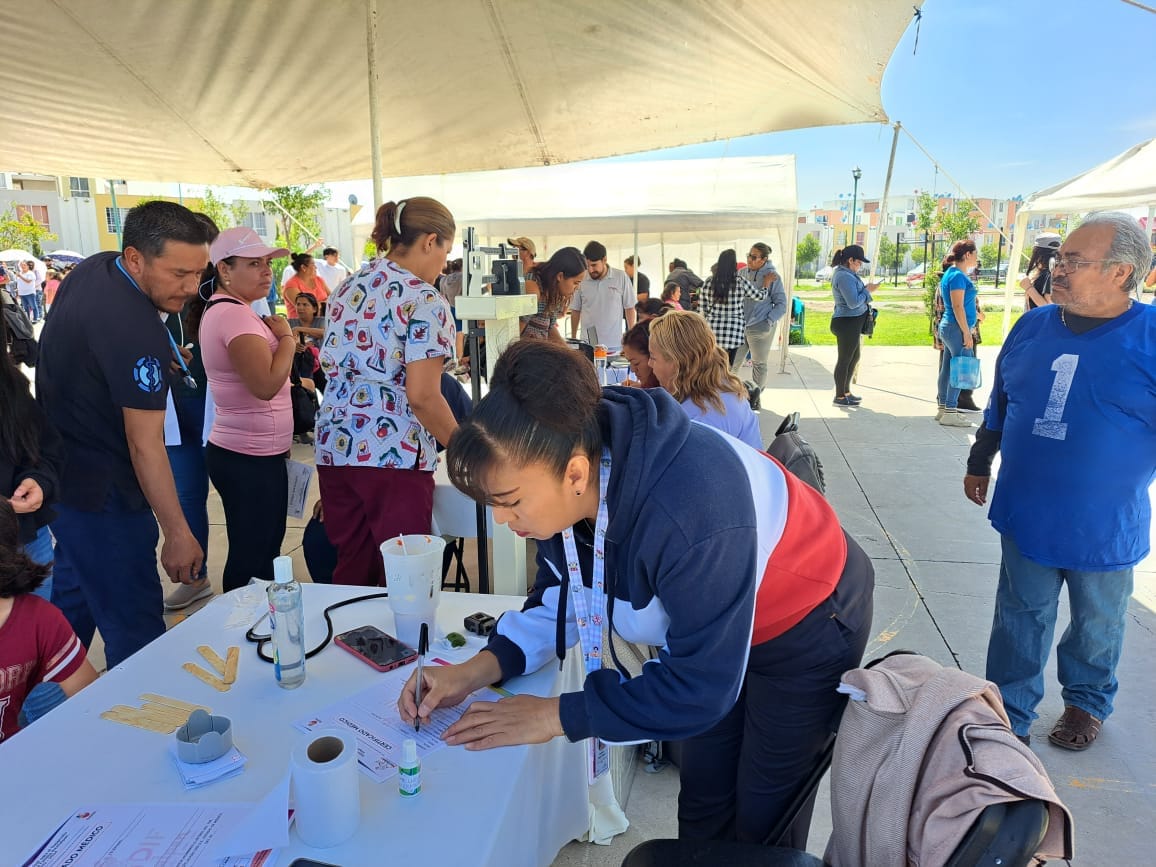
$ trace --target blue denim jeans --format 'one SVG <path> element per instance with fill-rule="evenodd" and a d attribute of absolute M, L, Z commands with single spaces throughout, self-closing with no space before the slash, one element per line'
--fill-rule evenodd
<path fill-rule="evenodd" d="M 1115 671 L 1122 651 L 1127 604 L 1133 590 L 1133 570 L 1085 572 L 1043 566 L 1024 557 L 1010 536 L 1004 535 L 994 621 L 988 649 L 986 677 L 999 687 L 1015 734 L 1024 736 L 1037 716 L 1035 709 L 1044 694 L 1044 671 L 1053 639 L 1061 586 L 1067 584 L 1071 621 L 1057 645 L 1058 676 L 1065 705 L 1073 705 L 1104 721 L 1111 713 L 1118 686 Z"/>
<path fill-rule="evenodd" d="M 207 575 L 208 559 L 209 523 L 207 508 L 209 481 L 205 460 L 205 450 L 202 443 L 205 402 L 203 394 L 190 397 L 185 396 L 175 397 L 183 444 L 166 448 L 182 512 L 190 529 L 202 548 L 205 558 L 200 577 Z"/>
<path fill-rule="evenodd" d="M 36 685 L 27 695 L 22 708 L 23 723 L 31 723 L 66 700 L 60 685 L 50 682 Z M 24 546 L 24 553 L 37 564 L 52 564 L 54 560 L 53 539 L 48 526 L 41 527 L 36 538 Z M 51 571 L 46 579 L 33 593 L 50 602 L 53 579 Z"/>
<path fill-rule="evenodd" d="M 52 601 L 65 615 L 77 636 L 87 648 L 90 644 L 98 627 L 104 639 L 107 664 L 109 670 L 165 632 L 162 591 L 157 566 L 158 525 L 151 509 L 128 509 L 118 493 L 112 491 L 102 511 L 89 512 L 58 504 L 53 530 L 57 540 L 53 595 Z"/>
<path fill-rule="evenodd" d="M 940 367 L 938 377 L 937 402 L 939 406 L 943 406 L 949 409 L 957 409 L 960 389 L 950 387 L 950 366 L 951 358 L 964 354 L 963 337 L 958 325 L 941 322 L 939 330 L 939 335 L 944 347 L 940 357 Z"/>

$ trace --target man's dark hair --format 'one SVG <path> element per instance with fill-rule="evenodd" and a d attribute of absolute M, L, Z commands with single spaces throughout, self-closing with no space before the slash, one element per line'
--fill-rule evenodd
<path fill-rule="evenodd" d="M 671 260 L 670 265 L 674 268 L 679 268 L 686 269 L 688 268 L 687 264 L 684 260 L 677 258 Z"/>
<path fill-rule="evenodd" d="M 148 259 L 161 255 L 167 240 L 195 245 L 208 245 L 211 241 L 207 227 L 191 210 L 173 202 L 157 200 L 138 205 L 130 210 L 124 221 L 122 249 L 134 248 Z"/>
<path fill-rule="evenodd" d="M 636 265 L 635 256 L 631 255 L 624 260 L 624 265 L 634 266 Z M 640 256 L 637 263 L 640 267 Z"/>
<path fill-rule="evenodd" d="M 605 246 L 599 242 L 591 240 L 584 248 L 583 253 L 584 258 L 592 262 L 602 260 L 607 257 L 607 251 Z"/>
<path fill-rule="evenodd" d="M 323 257 L 331 255 L 339 255 L 339 251 L 335 248 L 331 247 L 326 247 L 323 251 Z"/>

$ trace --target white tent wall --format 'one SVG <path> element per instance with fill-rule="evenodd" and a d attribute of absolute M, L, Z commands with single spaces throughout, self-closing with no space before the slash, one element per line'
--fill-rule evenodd
<path fill-rule="evenodd" d="M 1156 200 L 1156 139 L 1151 139 L 1136 145 L 1115 157 L 1073 178 L 1034 194 L 1022 205 L 1017 214 L 1010 262 L 1018 263 L 1023 250 L 1026 228 L 1031 215 L 1064 213 L 1073 214 L 1102 210 L 1151 209 Z M 1019 278 L 1015 268 L 1009 268 L 1005 284 L 1004 335 L 1009 331 L 1012 300 Z"/>
<path fill-rule="evenodd" d="M 637 246 L 644 272 L 651 280 L 651 293 L 660 293 L 669 261 L 678 256 L 704 279 L 723 249 L 734 248 L 741 265 L 751 244 L 759 240 L 770 244 L 789 293 L 792 284 L 797 203 L 794 155 L 739 158 L 593 163 L 492 172 L 385 179 L 384 194 L 388 201 L 426 194 L 444 203 L 454 215 L 460 231 L 472 225 L 481 242 L 491 246 L 521 235 L 535 240 L 540 261 L 562 246 L 584 247 L 589 240 L 598 240 L 608 248 L 608 262 L 618 269 Z M 359 237 L 372 226 L 373 216 L 366 208 L 353 222 Z"/>

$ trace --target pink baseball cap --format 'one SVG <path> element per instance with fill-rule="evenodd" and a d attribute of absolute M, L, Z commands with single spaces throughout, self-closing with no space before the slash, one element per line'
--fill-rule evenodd
<path fill-rule="evenodd" d="M 246 258 L 262 258 L 266 256 L 280 257 L 289 255 L 289 249 L 268 246 L 252 228 L 244 227 L 235 227 L 221 232 L 210 248 L 210 257 L 212 264 L 216 265 L 223 259 L 235 256 Z"/>

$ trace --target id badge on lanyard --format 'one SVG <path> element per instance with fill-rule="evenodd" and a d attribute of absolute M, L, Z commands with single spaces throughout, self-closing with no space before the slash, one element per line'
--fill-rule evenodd
<path fill-rule="evenodd" d="M 606 501 L 611 462 L 609 449 L 603 448 L 599 471 L 599 506 L 594 530 L 592 583 L 590 601 L 588 606 L 572 528 L 567 528 L 562 534 L 566 558 L 572 609 L 575 613 L 586 674 L 588 675 L 602 667 L 602 640 L 607 601 L 604 577 L 605 557 L 605 534 L 608 523 L 608 509 Z M 595 736 L 587 740 L 587 763 L 588 777 L 591 784 L 609 770 L 609 747 Z"/>

